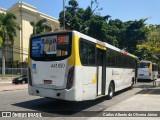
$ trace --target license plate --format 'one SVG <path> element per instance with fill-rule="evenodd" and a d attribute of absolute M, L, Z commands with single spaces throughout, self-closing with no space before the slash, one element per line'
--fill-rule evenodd
<path fill-rule="evenodd" d="M 52 80 L 44 80 L 44 84 L 52 84 Z"/>

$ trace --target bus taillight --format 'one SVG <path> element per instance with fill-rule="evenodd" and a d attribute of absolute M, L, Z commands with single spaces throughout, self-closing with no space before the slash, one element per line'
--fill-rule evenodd
<path fill-rule="evenodd" d="M 66 88 L 69 89 L 72 87 L 73 81 L 74 71 L 74 67 L 72 67 L 69 69 L 67 81 L 67 85 Z"/>
<path fill-rule="evenodd" d="M 32 86 L 32 82 L 31 71 L 30 67 L 28 67 L 28 82 L 30 86 Z"/>
<path fill-rule="evenodd" d="M 149 73 L 149 76 L 151 76 L 151 73 Z"/>

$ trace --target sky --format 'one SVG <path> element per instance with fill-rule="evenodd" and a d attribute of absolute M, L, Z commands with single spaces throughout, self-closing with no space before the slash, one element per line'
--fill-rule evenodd
<path fill-rule="evenodd" d="M 108 15 L 112 16 L 111 19 L 119 19 L 123 21 L 123 22 L 131 20 L 138 20 L 144 18 L 149 18 L 146 22 L 146 24 L 160 24 L 160 0 L 98 0 L 99 2 L 99 7 L 104 9 L 100 11 L 100 14 L 103 16 Z M 4 8 L 7 9 L 11 7 L 14 4 L 18 2 L 24 2 L 33 6 L 37 8 L 37 10 L 41 12 L 49 15 L 53 17 L 58 19 L 59 18 L 59 14 L 63 9 L 63 0 L 0 0 L 0 8 Z M 80 8 L 85 8 L 90 5 L 90 1 L 92 0 L 77 0 Z M 67 6 L 69 0 L 65 0 L 65 5 Z"/>

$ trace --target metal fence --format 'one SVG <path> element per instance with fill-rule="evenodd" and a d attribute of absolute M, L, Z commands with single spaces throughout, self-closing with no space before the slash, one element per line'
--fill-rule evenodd
<path fill-rule="evenodd" d="M 28 69 L 26 68 L 6 68 L 5 70 L 5 74 L 16 75 L 27 75 L 28 71 Z M 2 74 L 2 69 L 0 67 L 0 74 Z"/>

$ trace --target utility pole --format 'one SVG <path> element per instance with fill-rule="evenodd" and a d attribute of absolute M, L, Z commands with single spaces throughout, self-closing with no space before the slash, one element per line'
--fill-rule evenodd
<path fill-rule="evenodd" d="M 63 18 L 63 28 L 65 31 L 65 0 L 63 0 L 63 14 L 64 12 L 63 16 L 64 20 Z"/>

